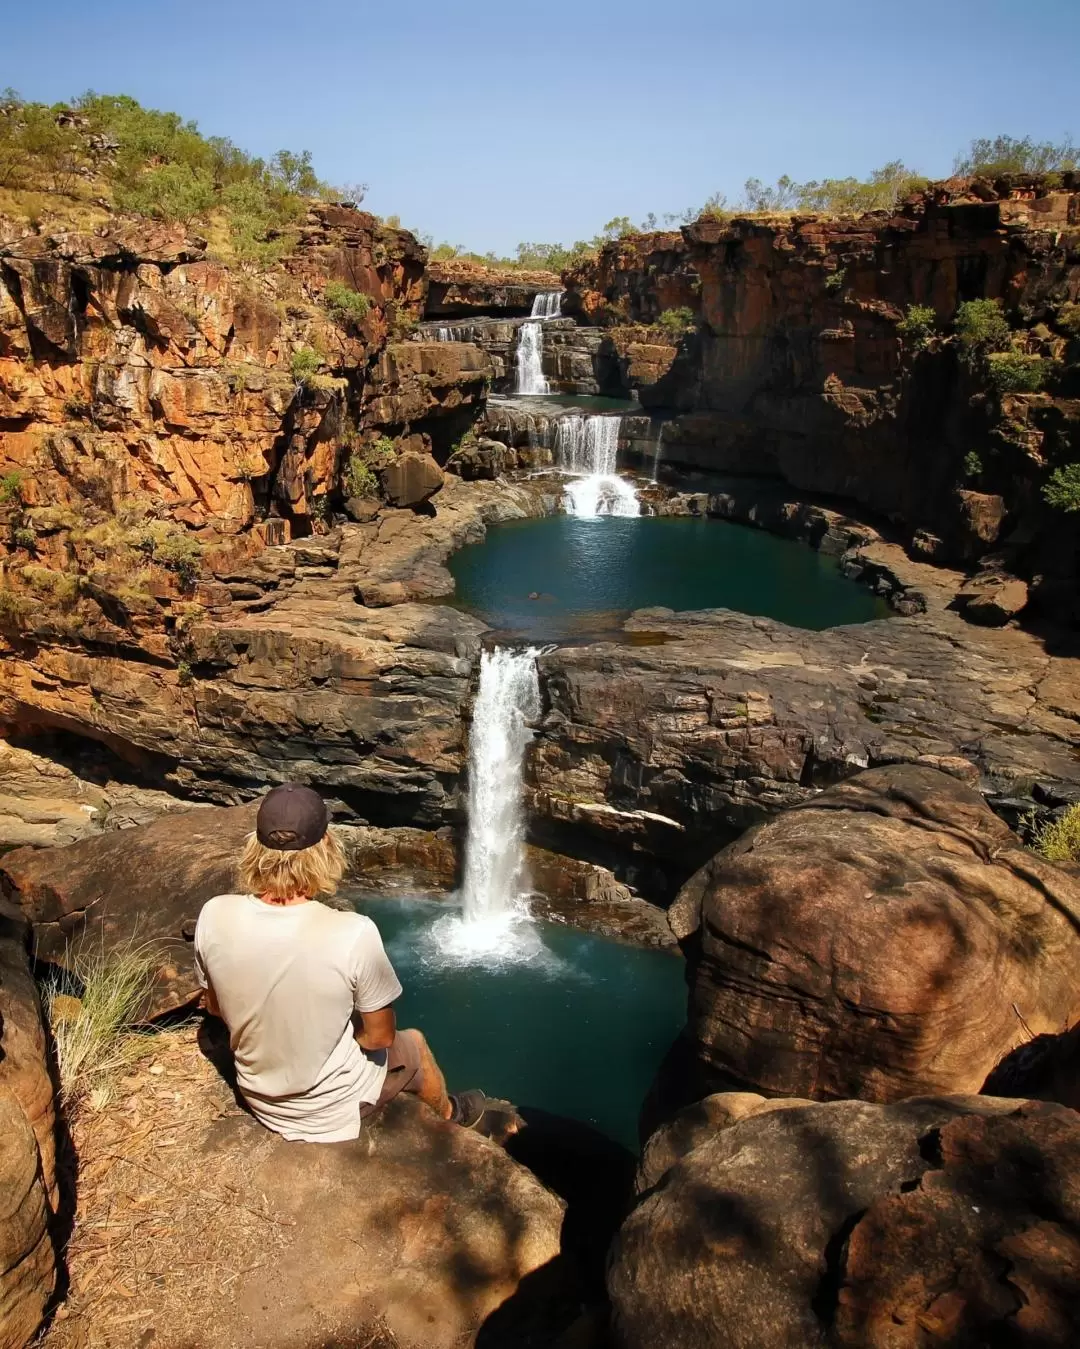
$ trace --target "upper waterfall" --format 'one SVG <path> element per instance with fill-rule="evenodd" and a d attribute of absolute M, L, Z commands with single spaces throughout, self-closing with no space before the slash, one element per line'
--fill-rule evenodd
<path fill-rule="evenodd" d="M 531 313 L 531 317 L 535 319 L 544 319 L 557 317 L 561 316 L 561 303 L 563 291 L 553 291 L 551 292 L 538 292 L 534 298 Z"/>
<path fill-rule="evenodd" d="M 601 515 L 632 517 L 640 516 L 640 505 L 633 484 L 617 474 L 617 457 L 621 418 L 616 416 L 586 416 L 575 414 L 560 419 L 556 424 L 556 465 L 560 471 L 572 475 L 572 481 L 566 485 L 566 509 L 568 514 L 591 518 Z"/>

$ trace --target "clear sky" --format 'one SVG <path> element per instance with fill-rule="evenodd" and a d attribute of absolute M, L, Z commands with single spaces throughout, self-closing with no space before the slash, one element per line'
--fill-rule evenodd
<path fill-rule="evenodd" d="M 681 210 L 720 190 L 735 201 L 746 178 L 857 176 L 894 157 L 933 177 L 949 173 L 955 153 L 977 135 L 1080 136 L 1080 0 L 716 0 L 378 0 L 217 0 L 53 0 L 36 6 L 0 0 L 0 87 L 10 84 L 27 98 L 53 102 L 86 90 L 131 94 L 146 105 L 175 110 L 257 154 L 310 147 L 320 176 L 332 182 L 368 182 L 368 207 L 440 240 L 509 253 L 520 239 L 567 242 L 592 235 L 612 216 Z"/>

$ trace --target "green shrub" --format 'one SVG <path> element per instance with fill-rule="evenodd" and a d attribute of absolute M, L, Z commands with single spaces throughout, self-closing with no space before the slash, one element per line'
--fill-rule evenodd
<path fill-rule="evenodd" d="M 8 503 L 14 500 L 21 501 L 21 491 L 24 474 L 19 470 L 14 470 L 0 478 L 0 503 Z"/>
<path fill-rule="evenodd" d="M 307 383 L 317 374 L 323 362 L 323 356 L 312 347 L 304 346 L 295 350 L 290 359 L 290 373 L 293 380 L 297 383 Z"/>
<path fill-rule="evenodd" d="M 217 201 L 213 181 L 206 173 L 182 164 L 164 164 L 141 174 L 128 184 L 118 185 L 115 192 L 116 205 L 122 210 L 167 221 L 187 224 L 210 211 Z"/>
<path fill-rule="evenodd" d="M 0 629 L 7 629 L 18 628 L 26 615 L 30 606 L 27 598 L 4 583 L 0 583 Z"/>
<path fill-rule="evenodd" d="M 378 481 L 372 469 L 360 454 L 352 454 L 347 462 L 342 479 L 343 490 L 346 497 L 374 497 L 378 490 Z"/>
<path fill-rule="evenodd" d="M 12 541 L 14 546 L 31 552 L 36 547 L 37 537 L 33 529 L 23 526 L 17 526 L 12 531 Z"/>
<path fill-rule="evenodd" d="M 1075 338 L 1080 338 L 1080 303 L 1065 303 L 1058 311 L 1055 317 L 1056 326 L 1070 337 Z"/>
<path fill-rule="evenodd" d="M 1008 346 L 1011 335 L 1008 323 L 999 305 L 994 300 L 980 299 L 959 304 L 955 320 L 956 332 L 962 346 L 969 353 L 981 353 L 1004 350 Z"/>
<path fill-rule="evenodd" d="M 832 293 L 836 293 L 841 291 L 844 285 L 846 277 L 846 269 L 841 267 L 831 272 L 826 274 L 824 282 L 826 291 Z"/>
<path fill-rule="evenodd" d="M 683 306 L 664 310 L 658 317 L 657 324 L 669 336 L 676 339 L 680 339 L 695 328 L 695 316 L 689 307 Z"/>
<path fill-rule="evenodd" d="M 1050 506 L 1066 512 L 1080 512 L 1080 463 L 1071 463 L 1054 469 L 1042 490 L 1043 497 Z"/>
<path fill-rule="evenodd" d="M 965 456 L 963 463 L 963 467 L 965 476 L 970 479 L 976 479 L 982 474 L 984 467 L 981 457 L 977 451 L 971 450 Z"/>
<path fill-rule="evenodd" d="M 184 588 L 191 589 L 199 577 L 202 546 L 198 540 L 184 530 L 165 522 L 156 522 L 131 540 L 132 545 L 147 554 L 154 562 L 177 575 Z"/>
<path fill-rule="evenodd" d="M 368 463 L 376 467 L 384 467 L 390 463 L 397 457 L 398 447 L 394 439 L 383 434 L 371 442 L 363 449 L 363 456 Z"/>
<path fill-rule="evenodd" d="M 904 339 L 905 344 L 919 351 L 926 346 L 936 329 L 936 319 L 933 307 L 910 304 L 905 315 L 897 325 L 897 332 Z"/>
<path fill-rule="evenodd" d="M 1008 351 L 988 354 L 988 371 L 991 382 L 999 393 L 1024 392 L 1036 392 L 1044 386 L 1050 363 L 1038 356 L 1015 351 Z"/>
<path fill-rule="evenodd" d="M 187 660 L 180 660 L 177 664 L 177 681 L 179 686 L 188 686 L 193 682 L 194 678 L 191 665 Z"/>
<path fill-rule="evenodd" d="M 339 282 L 331 282 L 324 288 L 323 299 L 334 318 L 347 327 L 351 323 L 358 323 L 367 316 L 371 308 L 371 300 L 367 295 L 357 291 Z"/>

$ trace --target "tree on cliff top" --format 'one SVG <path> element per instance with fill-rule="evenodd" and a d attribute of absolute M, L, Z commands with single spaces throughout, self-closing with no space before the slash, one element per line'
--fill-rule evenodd
<path fill-rule="evenodd" d="M 748 179 L 744 188 L 744 199 L 747 209 L 752 212 L 770 213 L 801 211 L 830 214 L 854 214 L 876 210 L 888 210 L 895 207 L 899 201 L 925 185 L 927 180 L 907 167 L 899 160 L 893 160 L 873 171 L 865 181 L 852 177 L 815 180 L 799 183 L 784 175 L 771 187 L 754 178 Z"/>
<path fill-rule="evenodd" d="M 998 136 L 994 138 L 980 138 L 973 140 L 966 154 L 958 155 L 953 165 L 956 175 L 969 176 L 980 175 L 993 177 L 1009 174 L 1042 174 L 1077 170 L 1080 166 L 1080 149 L 1068 135 L 1059 143 L 1033 141 L 1031 137 L 1017 138 L 1009 136 Z"/>

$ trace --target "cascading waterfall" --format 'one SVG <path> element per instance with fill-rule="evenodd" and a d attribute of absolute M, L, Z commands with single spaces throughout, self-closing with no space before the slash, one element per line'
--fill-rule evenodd
<path fill-rule="evenodd" d="M 543 345 L 542 326 L 540 322 L 530 320 L 521 325 L 516 355 L 516 393 L 533 397 L 550 394 L 550 387 L 543 373 Z"/>
<path fill-rule="evenodd" d="M 552 292 L 538 292 L 534 298 L 531 313 L 531 319 L 547 319 L 561 316 L 561 306 L 562 292 L 557 290 Z"/>
<path fill-rule="evenodd" d="M 567 514 L 588 518 L 604 515 L 631 517 L 640 516 L 640 505 L 633 484 L 617 475 L 617 457 L 621 418 L 614 416 L 584 416 L 576 414 L 559 419 L 556 425 L 556 466 L 573 480 L 565 487 Z"/>
<path fill-rule="evenodd" d="M 506 958 L 531 958 L 543 948 L 527 920 L 526 894 L 529 885 L 525 858 L 522 795 L 525 752 L 532 735 L 529 724 L 541 714 L 541 704 L 535 648 L 483 651 L 470 737 L 468 818 L 461 914 L 441 919 L 432 928 L 442 957 L 461 960 L 494 953 Z"/>

